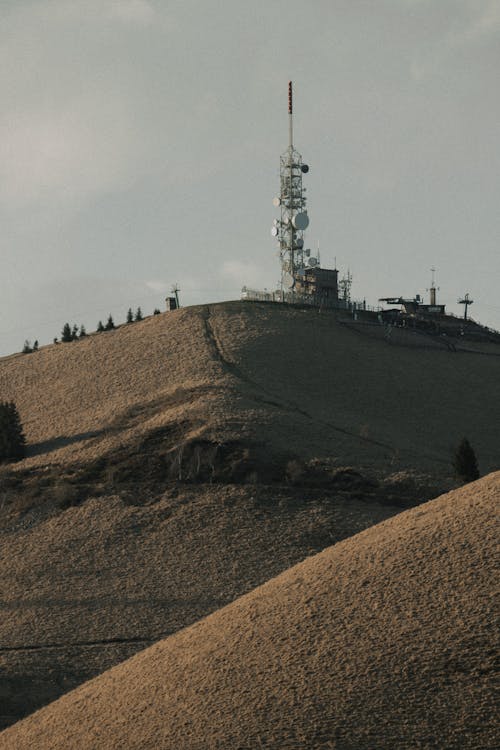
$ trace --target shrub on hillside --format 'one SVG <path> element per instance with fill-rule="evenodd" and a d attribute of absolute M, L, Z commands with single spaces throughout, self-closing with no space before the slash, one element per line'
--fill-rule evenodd
<path fill-rule="evenodd" d="M 105 328 L 106 331 L 113 330 L 115 327 L 114 321 L 112 315 L 110 314 L 106 323 Z"/>
<path fill-rule="evenodd" d="M 480 476 L 477 459 L 474 451 L 468 440 L 464 437 L 455 451 L 453 464 L 457 477 L 464 483 L 466 483 L 477 480 Z"/>
<path fill-rule="evenodd" d="M 73 338 L 72 330 L 69 323 L 67 322 L 66 322 L 63 327 L 61 334 L 61 341 L 64 342 L 70 342 L 74 339 Z"/>
<path fill-rule="evenodd" d="M 16 405 L 12 402 L 0 402 L 0 462 L 21 460 L 25 456 L 26 442 L 19 414 Z"/>

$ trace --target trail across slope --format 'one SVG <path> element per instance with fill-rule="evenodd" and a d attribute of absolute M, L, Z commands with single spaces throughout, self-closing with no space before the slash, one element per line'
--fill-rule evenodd
<path fill-rule="evenodd" d="M 500 472 L 392 518 L 309 559 L 209 617 L 159 643 L 90 682 L 1 734 L 0 749 L 142 748 L 321 748 L 411 750 L 418 748 L 496 748 L 492 686 L 495 629 L 493 620 L 492 569 L 495 559 L 494 509 L 500 498 Z"/>
<path fill-rule="evenodd" d="M 446 350 L 412 348 L 408 331 L 408 345 L 398 346 L 376 335 L 364 336 L 341 322 L 335 312 L 247 302 L 230 302 L 182 309 L 75 342 L 42 348 L 38 353 L 0 359 L 0 396 L 17 402 L 31 448 L 27 466 L 65 465 L 107 457 L 124 445 L 133 445 L 157 430 L 171 431 L 164 438 L 172 447 L 199 437 L 217 444 L 233 441 L 263 445 L 269 456 L 291 453 L 304 457 L 331 456 L 342 465 L 353 463 L 386 469 L 409 468 L 448 472 L 451 452 L 465 434 L 476 448 L 483 471 L 495 469 L 500 405 L 497 394 L 500 371 L 500 358 Z"/>

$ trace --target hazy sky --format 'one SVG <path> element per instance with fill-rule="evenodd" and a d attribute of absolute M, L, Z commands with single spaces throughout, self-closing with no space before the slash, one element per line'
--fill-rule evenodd
<path fill-rule="evenodd" d="M 500 328 L 500 149 L 500 0 L 49 0 L 0 0 L 0 354 L 19 351 L 25 338 L 46 343 L 59 334 L 64 321 L 84 323 L 89 331 L 110 312 L 121 323 L 128 307 L 163 308 L 165 293 L 178 281 L 183 304 L 239 298 L 241 285 L 274 288 L 279 278 L 277 247 L 269 232 L 276 213 L 271 200 L 278 190 L 279 155 L 287 147 L 287 81 L 294 79 L 295 144 L 312 169 L 306 178 L 310 220 L 306 243 L 314 250 L 320 242 L 322 265 L 352 270 L 354 297 L 375 305 L 379 296 L 425 294 L 435 265 L 440 299 L 458 314 L 457 297 L 469 291 L 475 301 L 470 313 L 483 323 Z"/>

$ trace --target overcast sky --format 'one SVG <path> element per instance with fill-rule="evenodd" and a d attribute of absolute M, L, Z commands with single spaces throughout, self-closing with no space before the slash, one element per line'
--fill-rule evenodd
<path fill-rule="evenodd" d="M 375 305 L 379 296 L 425 294 L 435 265 L 439 299 L 460 314 L 457 298 L 469 291 L 474 300 L 472 317 L 500 329 L 500 146 L 500 0 L 157 0 L 0 0 L 0 355 L 20 350 L 25 338 L 47 343 L 60 334 L 64 321 L 84 323 L 89 331 L 110 312 L 121 323 L 128 307 L 141 305 L 146 314 L 161 306 L 173 282 L 180 283 L 182 304 L 238 298 L 242 285 L 275 288 L 280 275 L 276 244 L 270 233 L 279 178 L 279 156 L 287 147 L 287 81 L 294 80 L 295 145 L 312 169 L 305 178 L 310 220 L 306 242 L 314 251 L 320 243 L 322 265 L 352 270 L 354 297 Z"/>

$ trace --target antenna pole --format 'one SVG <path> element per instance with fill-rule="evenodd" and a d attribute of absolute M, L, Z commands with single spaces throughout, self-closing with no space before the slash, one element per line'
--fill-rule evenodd
<path fill-rule="evenodd" d="M 464 320 L 466 321 L 468 318 L 468 308 L 474 301 L 469 297 L 469 293 L 466 293 L 464 297 L 463 298 L 458 300 L 458 303 L 464 305 L 465 308 L 464 313 Z"/>
<path fill-rule="evenodd" d="M 289 147 L 291 151 L 293 148 L 293 102 L 292 81 L 289 81 L 288 86 L 288 103 L 289 125 Z"/>

